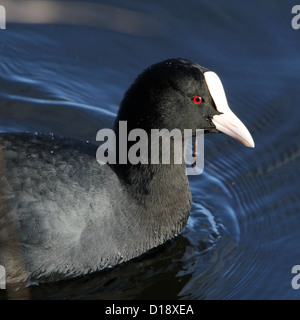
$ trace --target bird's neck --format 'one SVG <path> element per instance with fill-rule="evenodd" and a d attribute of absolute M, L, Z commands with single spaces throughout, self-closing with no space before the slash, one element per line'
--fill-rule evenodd
<path fill-rule="evenodd" d="M 183 230 L 187 222 L 191 208 L 192 200 L 188 180 L 185 171 L 185 165 L 172 165 L 154 164 L 143 165 L 127 165 L 125 172 L 128 173 L 124 177 L 124 170 L 122 170 L 124 182 L 130 195 L 138 205 L 140 212 L 136 212 L 135 215 L 138 219 L 141 228 L 146 236 L 144 240 L 153 246 L 156 246 L 177 235 Z M 116 168 L 117 172 L 121 169 L 117 164 Z"/>
<path fill-rule="evenodd" d="M 135 142 L 127 141 L 126 147 L 122 146 L 120 147 L 120 143 L 117 139 L 116 148 L 116 155 L 117 163 L 113 166 L 115 171 L 119 177 L 130 189 L 134 190 L 134 194 L 141 198 L 153 199 L 153 203 L 163 196 L 167 200 L 176 198 L 184 197 L 189 189 L 189 185 L 186 173 L 185 152 L 183 143 L 175 145 L 174 140 L 170 140 L 166 150 L 161 143 L 157 148 L 153 148 L 150 139 L 147 142 L 147 148 L 143 150 L 140 149 L 138 153 L 139 158 L 137 163 L 132 163 L 130 160 L 130 152 Z M 126 163 L 121 162 L 120 152 L 127 154 L 126 157 Z M 180 195 L 175 196 L 177 192 L 181 192 Z M 180 151 L 178 154 L 178 148 Z"/>
<path fill-rule="evenodd" d="M 153 136 L 148 132 L 147 136 L 143 138 L 143 144 L 138 144 L 139 148 L 131 148 L 136 145 L 136 141 L 128 141 L 124 142 L 124 137 L 119 134 L 119 126 L 115 125 L 116 139 L 116 158 L 117 164 L 113 165 L 114 170 L 122 182 L 126 187 L 124 189 L 137 204 L 138 209 L 143 212 L 137 213 L 140 222 L 145 228 L 156 229 L 159 238 L 159 234 L 165 237 L 170 238 L 182 231 L 187 221 L 191 207 L 191 195 L 186 172 L 185 153 L 183 140 L 179 145 L 172 137 L 165 146 L 163 143 L 164 137 L 158 142 L 158 146 L 153 144 Z M 144 161 L 135 164 L 130 161 L 130 154 L 133 155 L 132 150 Z M 125 165 L 120 160 L 120 152 L 128 156 Z M 169 162 L 162 156 L 165 154 L 169 155 Z M 128 133 L 133 128 L 128 125 Z M 153 152 L 155 152 L 155 156 L 153 158 Z M 149 230 L 150 234 L 153 231 Z"/>
<path fill-rule="evenodd" d="M 145 211 L 142 219 L 146 225 L 151 225 L 155 220 L 158 228 L 170 228 L 169 232 L 164 231 L 160 234 L 167 234 L 171 237 L 182 231 L 187 221 L 191 207 L 191 196 L 188 179 L 186 173 L 186 165 L 184 159 L 184 154 L 182 151 L 182 160 L 180 164 L 174 164 L 174 144 L 172 140 L 170 143 L 170 163 L 166 164 L 163 163 L 161 147 L 159 150 L 158 163 L 154 164 L 151 161 L 151 147 L 149 143 L 147 158 L 148 156 L 148 164 L 132 164 L 128 162 L 127 164 L 115 164 L 114 169 L 129 191 L 131 195 Z M 132 144 L 128 143 L 127 148 L 130 149 Z"/>

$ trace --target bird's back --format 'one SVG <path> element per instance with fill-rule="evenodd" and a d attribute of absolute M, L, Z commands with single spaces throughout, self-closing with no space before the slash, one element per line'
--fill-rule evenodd
<path fill-rule="evenodd" d="M 94 239 L 102 240 L 103 256 L 109 259 L 113 252 L 113 243 L 104 243 L 110 229 L 114 225 L 113 212 L 114 193 L 119 187 L 121 195 L 122 186 L 114 173 L 109 166 L 100 166 L 96 160 L 96 146 L 71 140 L 62 139 L 48 135 L 26 134 L 1 134 L 1 141 L 2 149 L 1 162 L 0 210 L 1 220 L 0 227 L 1 249 L 1 260 L 5 259 L 3 255 L 5 245 L 9 252 L 6 260 L 12 255 L 21 255 L 19 259 L 11 257 L 12 260 L 23 260 L 26 269 L 36 272 L 40 277 L 43 273 L 42 264 L 46 273 L 72 273 L 72 265 L 76 259 L 76 270 L 90 269 L 93 264 L 91 260 L 95 259 L 95 266 L 101 259 L 94 248 L 100 248 L 93 243 Z M 93 232 L 93 237 L 89 239 L 89 232 Z M 110 247 L 109 252 L 105 252 L 105 247 Z M 18 268 L 12 268 L 17 272 Z M 96 227 L 100 225 L 101 229 Z"/>

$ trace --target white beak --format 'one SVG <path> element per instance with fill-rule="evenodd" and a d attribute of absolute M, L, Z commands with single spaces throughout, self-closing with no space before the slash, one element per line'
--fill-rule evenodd
<path fill-rule="evenodd" d="M 217 110 L 223 114 L 213 116 L 212 121 L 216 128 L 218 130 L 230 136 L 244 144 L 246 146 L 254 148 L 255 145 L 252 137 L 248 130 L 245 126 L 239 119 L 231 110 L 228 105 L 226 97 L 223 86 L 220 79 L 215 72 L 207 71 L 204 75 L 207 86 L 216 106 Z"/>

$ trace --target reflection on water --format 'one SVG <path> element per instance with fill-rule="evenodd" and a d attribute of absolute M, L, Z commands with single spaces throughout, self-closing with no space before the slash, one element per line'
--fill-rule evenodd
<path fill-rule="evenodd" d="M 300 299 L 300 292 L 291 287 L 291 268 L 299 262 L 299 219 L 300 197 L 299 178 L 300 135 L 298 123 L 300 94 L 298 88 L 300 66 L 299 59 L 299 33 L 291 28 L 289 4 L 271 1 L 243 3 L 234 0 L 227 2 L 217 1 L 213 3 L 194 1 L 183 4 L 179 1 L 173 1 L 171 6 L 156 0 L 149 3 L 126 1 L 24 1 L 11 0 L 2 2 L 9 12 L 7 28 L 0 36 L 0 131 L 36 131 L 49 132 L 95 142 L 96 131 L 104 127 L 111 127 L 123 94 L 136 75 L 150 64 L 171 57 L 182 57 L 194 60 L 218 73 L 222 79 L 231 108 L 250 130 L 257 144 L 253 151 L 220 134 L 205 136 L 205 167 L 203 175 L 189 177 L 193 198 L 193 207 L 188 224 L 182 234 L 141 259 L 137 259 L 112 270 L 65 282 L 29 287 L 31 298 L 127 299 Z"/>
<path fill-rule="evenodd" d="M 136 10 L 127 9 L 117 6 L 111 6 L 106 4 L 86 1 L 73 1 L 37 0 L 8 0 L 2 1 L 5 8 L 9 13 L 7 18 L 8 22 L 16 23 L 53 24 L 59 24 L 97 27 L 127 34 L 149 36 L 157 35 L 162 25 L 162 21 L 155 18 L 156 17 L 145 12 L 140 12 Z"/>

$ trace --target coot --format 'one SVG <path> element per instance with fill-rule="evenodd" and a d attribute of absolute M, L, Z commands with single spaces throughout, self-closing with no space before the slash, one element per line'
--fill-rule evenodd
<path fill-rule="evenodd" d="M 1 135 L 0 174 L 0 262 L 6 269 L 7 282 L 31 281 L 40 282 L 61 280 L 82 275 L 122 263 L 142 254 L 180 233 L 186 225 L 192 202 L 188 180 L 186 174 L 186 164 L 140 163 L 135 164 L 118 162 L 101 165 L 96 161 L 97 147 L 83 142 L 54 137 L 50 135 L 23 133 L 5 133 Z M 140 74 L 125 94 L 115 122 L 115 133 L 119 131 L 119 121 L 127 121 L 127 132 L 139 128 L 148 133 L 153 129 L 178 129 L 182 132 L 186 129 L 202 129 L 206 132 L 224 132 L 248 146 L 255 147 L 251 135 L 242 123 L 229 109 L 221 82 L 215 73 L 193 62 L 183 59 L 171 59 L 153 65 Z M 116 144 L 118 150 L 119 141 L 117 137 Z"/>

